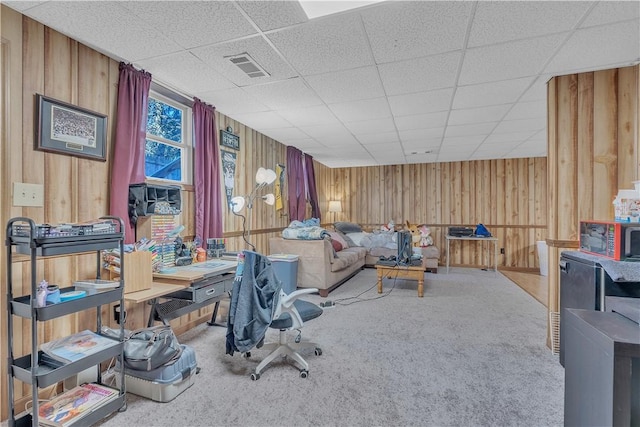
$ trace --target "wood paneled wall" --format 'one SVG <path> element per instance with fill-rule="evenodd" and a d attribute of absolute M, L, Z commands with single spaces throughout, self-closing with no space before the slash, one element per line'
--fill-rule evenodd
<path fill-rule="evenodd" d="M 612 202 L 619 189 L 634 189 L 633 181 L 638 180 L 640 129 L 640 65 L 630 67 L 554 77 L 548 82 L 548 135 L 549 187 L 548 231 L 549 257 L 549 296 L 548 308 L 550 312 L 559 312 L 559 272 L 557 268 L 561 251 L 579 247 L 579 221 L 587 219 L 612 220 L 614 215 Z"/>
<path fill-rule="evenodd" d="M 392 220 L 397 224 L 403 224 L 407 221 L 413 224 L 427 224 L 431 228 L 435 243 L 441 250 L 440 264 L 446 264 L 445 237 L 449 226 L 474 226 L 481 222 L 499 239 L 499 247 L 504 249 L 504 255 L 499 255 L 498 264 L 501 268 L 534 269 L 538 267 L 535 242 L 546 238 L 546 184 L 547 165 L 546 158 L 511 159 L 351 168 L 330 169 L 324 174 L 317 174 L 320 188 L 325 190 L 325 200 L 342 200 L 343 212 L 337 214 L 337 220 L 357 222 L 373 228 Z M 450 265 L 464 265 L 481 266 L 486 263 L 477 242 L 455 242 L 451 247 Z"/>

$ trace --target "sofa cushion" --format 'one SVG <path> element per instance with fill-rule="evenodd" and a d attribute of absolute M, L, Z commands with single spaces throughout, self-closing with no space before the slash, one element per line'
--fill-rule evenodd
<path fill-rule="evenodd" d="M 339 231 L 345 234 L 362 232 L 363 231 L 360 225 L 355 223 L 347 222 L 335 222 L 334 224 L 334 228 L 338 231 Z"/>
<path fill-rule="evenodd" d="M 340 232 L 336 231 L 327 231 L 329 234 L 332 240 L 337 241 L 341 244 L 342 248 L 341 250 L 349 247 L 347 240 L 345 239 L 345 235 Z M 336 249 L 336 251 L 340 251 L 338 250 Z"/>
<path fill-rule="evenodd" d="M 367 252 L 365 248 L 359 247 L 354 247 L 345 249 L 337 253 L 337 257 L 333 259 L 333 261 L 331 264 L 331 271 L 334 272 L 339 271 L 356 263 L 361 259 L 365 257 Z"/>

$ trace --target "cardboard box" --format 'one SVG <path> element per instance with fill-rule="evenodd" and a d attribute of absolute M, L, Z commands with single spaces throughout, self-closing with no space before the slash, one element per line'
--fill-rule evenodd
<path fill-rule="evenodd" d="M 125 265 L 124 272 L 124 292 L 126 293 L 135 292 L 152 288 L 153 275 L 152 268 L 152 252 L 148 251 L 136 251 L 138 252 L 124 253 L 124 260 Z M 120 276 L 111 273 L 111 279 L 114 280 Z"/>

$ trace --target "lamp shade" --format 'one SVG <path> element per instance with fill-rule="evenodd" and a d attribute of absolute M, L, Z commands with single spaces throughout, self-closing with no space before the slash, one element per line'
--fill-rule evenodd
<path fill-rule="evenodd" d="M 262 198 L 267 205 L 274 205 L 275 201 L 275 197 L 274 194 L 270 193 L 263 196 L 262 197 Z"/>
<path fill-rule="evenodd" d="M 259 185 L 266 185 L 270 184 L 274 182 L 276 178 L 276 174 L 273 170 L 260 167 L 256 173 L 256 183 Z"/>
<path fill-rule="evenodd" d="M 240 212 L 243 208 L 245 203 L 245 198 L 242 196 L 236 196 L 231 199 L 230 204 L 233 212 L 236 213 Z"/>
<path fill-rule="evenodd" d="M 341 202 L 339 201 L 329 201 L 329 212 L 342 212 Z"/>

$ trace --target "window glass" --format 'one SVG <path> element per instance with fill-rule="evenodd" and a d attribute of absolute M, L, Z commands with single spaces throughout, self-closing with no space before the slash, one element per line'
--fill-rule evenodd
<path fill-rule="evenodd" d="M 192 147 L 190 130 L 191 110 L 186 106 L 165 98 L 151 91 L 148 103 L 148 114 L 145 151 L 145 174 L 147 178 L 189 184 L 191 180 L 191 155 Z"/>

